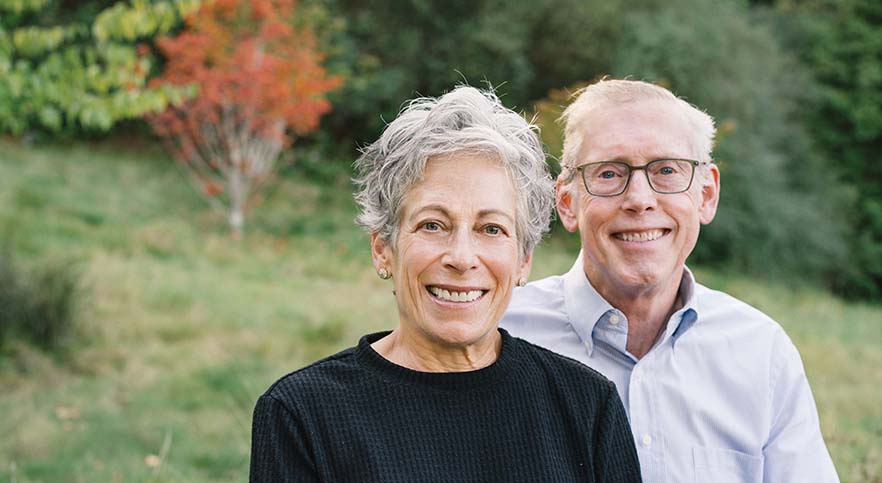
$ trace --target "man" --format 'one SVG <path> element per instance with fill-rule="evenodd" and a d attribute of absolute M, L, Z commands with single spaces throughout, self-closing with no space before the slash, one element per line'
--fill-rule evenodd
<path fill-rule="evenodd" d="M 777 323 L 757 310 L 725 294 L 697 284 L 684 263 L 698 240 L 700 224 L 709 224 L 715 216 L 720 192 L 720 172 L 710 159 L 715 131 L 711 118 L 663 88 L 640 81 L 603 80 L 586 88 L 565 112 L 565 140 L 562 171 L 556 185 L 557 211 L 566 230 L 580 233 L 582 252 L 570 272 L 534 282 L 516 291 L 502 324 L 510 333 L 583 362 L 614 381 L 628 413 L 638 450 L 644 481 L 680 483 L 771 482 L 834 482 L 839 481 L 821 434 L 815 404 L 796 348 Z"/>

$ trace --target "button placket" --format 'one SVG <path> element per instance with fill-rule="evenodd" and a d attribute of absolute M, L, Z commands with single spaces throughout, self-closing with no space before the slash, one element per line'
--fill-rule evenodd
<path fill-rule="evenodd" d="M 630 414 L 635 442 L 641 458 L 647 461 L 657 461 L 661 456 L 662 447 L 656 437 L 657 424 L 656 417 L 657 410 L 653 396 L 652 381 L 647 378 L 650 368 L 650 357 L 645 357 L 636 364 L 632 370 L 629 387 Z M 657 475 L 663 474 L 663 468 L 653 464 L 649 473 Z"/>

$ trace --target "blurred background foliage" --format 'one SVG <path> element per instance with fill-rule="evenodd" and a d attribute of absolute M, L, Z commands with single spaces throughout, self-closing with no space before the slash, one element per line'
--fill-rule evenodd
<path fill-rule="evenodd" d="M 137 43 L 169 32 L 180 24 L 184 16 L 200 5 L 198 0 L 181 0 L 153 2 L 137 1 L 132 3 L 99 1 L 61 2 L 50 0 L 5 0 L 0 3 L 0 131 L 29 137 L 37 134 L 66 135 L 94 131 L 108 131 L 120 120 L 137 118 L 147 113 L 162 109 L 171 101 L 180 99 L 186 91 L 169 87 L 146 89 L 146 79 L 156 71 L 150 58 L 138 52 Z"/>
<path fill-rule="evenodd" d="M 313 32 L 325 72 L 342 83 L 327 96 L 332 108 L 315 131 L 288 132 L 300 136 L 280 157 L 279 172 L 249 207 L 249 232 L 233 243 L 223 223 L 193 191 L 144 118 L 206 94 L 200 85 L 171 87 L 160 82 L 169 69 L 158 40 L 188 35 L 184 20 L 207 0 L 0 0 L 0 435 L 0 477 L 15 481 L 239 481 L 247 478 L 251 412 L 255 398 L 279 375 L 353 344 L 362 333 L 389 328 L 396 316 L 389 289 L 371 270 L 365 234 L 352 222 L 356 212 L 349 178 L 358 147 L 373 141 L 409 98 L 438 95 L 460 82 L 494 87 L 506 104 L 539 122 L 553 172 L 562 148 L 561 127 L 556 121 L 575 90 L 606 75 L 658 82 L 715 116 L 719 132 L 715 156 L 724 176 L 719 216 L 703 232 L 690 264 L 707 285 L 733 294 L 779 320 L 800 350 L 818 405 L 823 433 L 843 481 L 882 483 L 882 148 L 882 4 L 877 0 L 471 0 L 211 0 L 228 7 L 244 2 L 263 12 L 268 1 L 296 7 L 293 29 Z M 579 244 L 557 226 L 550 239 L 537 248 L 533 279 L 567 270 Z M 206 197 L 229 187 L 211 187 Z"/>
<path fill-rule="evenodd" d="M 298 22 L 309 24 L 318 36 L 328 71 L 345 81 L 330 97 L 333 107 L 320 129 L 299 142 L 305 175 L 346 176 L 359 146 L 371 142 L 407 99 L 420 95 L 437 95 L 459 82 L 493 86 L 509 106 L 538 117 L 553 165 L 560 151 L 560 129 L 554 121 L 574 89 L 605 75 L 658 82 L 715 116 L 720 132 L 715 154 L 723 174 L 723 196 L 717 220 L 703 231 L 693 262 L 768 277 L 807 280 L 850 297 L 877 299 L 882 295 L 882 6 L 877 0 L 694 0 L 611 2 L 596 0 L 450 0 L 442 4 L 428 0 L 302 0 Z M 197 8 L 200 0 L 115 1 L 0 0 L 0 130 L 28 141 L 105 132 L 107 136 L 150 136 L 141 126 L 143 116 L 194 94 L 171 86 L 148 87 L 148 81 L 161 74 L 163 62 L 153 41 L 181 30 L 183 16 Z"/>

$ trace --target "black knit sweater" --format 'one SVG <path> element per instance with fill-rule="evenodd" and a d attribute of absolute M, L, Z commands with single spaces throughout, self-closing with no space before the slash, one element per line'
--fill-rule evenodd
<path fill-rule="evenodd" d="M 389 332 L 365 335 L 357 345 L 281 378 L 259 398 L 254 412 L 250 477 L 252 482 L 332 482 L 336 483 L 499 482 L 640 482 L 639 466 L 629 424 L 613 383 L 582 364 L 516 338 L 501 329 L 502 347 L 498 361 L 480 370 L 456 373 L 429 373 L 410 370 L 386 360 L 369 346 Z"/>

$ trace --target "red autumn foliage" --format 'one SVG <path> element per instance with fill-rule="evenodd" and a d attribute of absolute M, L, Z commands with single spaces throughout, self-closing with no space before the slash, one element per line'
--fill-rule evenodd
<path fill-rule="evenodd" d="M 186 27 L 178 36 L 158 39 L 157 46 L 166 60 L 164 72 L 153 84 L 196 85 L 199 91 L 195 97 L 148 119 L 153 129 L 188 170 L 199 189 L 217 205 L 220 193 L 227 193 L 229 207 L 223 208 L 228 214 L 234 233 L 240 230 L 246 202 L 274 171 L 274 165 L 282 149 L 289 146 L 295 136 L 305 134 L 317 128 L 321 116 L 332 109 L 325 94 L 340 85 L 341 79 L 328 75 L 322 65 L 325 56 L 318 50 L 313 32 L 296 21 L 297 3 L 293 0 L 215 0 L 208 2 L 186 20 Z"/>

